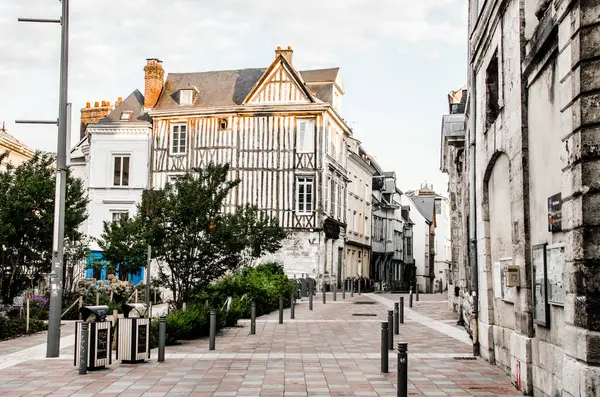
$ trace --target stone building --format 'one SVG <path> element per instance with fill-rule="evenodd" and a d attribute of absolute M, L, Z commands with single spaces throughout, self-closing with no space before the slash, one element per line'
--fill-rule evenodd
<path fill-rule="evenodd" d="M 470 286 L 466 279 L 457 281 L 475 296 L 472 307 L 474 352 L 505 370 L 520 391 L 538 396 L 598 396 L 600 392 L 600 226 L 600 115 L 599 108 L 600 2 L 590 0 L 497 0 L 493 1 L 469 0 L 469 97 L 466 105 L 468 154 L 465 159 L 469 173 L 451 178 L 469 189 L 469 211 L 465 213 L 464 198 L 453 208 L 468 219 L 469 263 L 457 263 L 474 276 Z M 463 229 L 462 248 L 466 237 Z"/>
<path fill-rule="evenodd" d="M 7 132 L 4 122 L 0 131 L 0 155 L 7 154 L 0 164 L 0 171 L 5 170 L 8 163 L 9 163 L 16 167 L 34 156 L 34 151 L 22 142 Z"/>

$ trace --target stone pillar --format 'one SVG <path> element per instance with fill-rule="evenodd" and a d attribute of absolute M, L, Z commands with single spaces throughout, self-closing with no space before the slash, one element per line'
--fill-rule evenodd
<path fill-rule="evenodd" d="M 559 27 L 559 64 L 561 99 L 565 105 L 562 116 L 564 128 L 563 134 L 565 166 L 563 170 L 562 209 L 562 224 L 565 235 L 565 267 L 563 277 L 566 295 L 564 308 L 565 314 L 565 334 L 564 343 L 565 359 L 563 367 L 563 396 L 597 396 L 600 388 L 600 139 L 600 60 L 600 2 L 596 0 L 562 1 L 556 0 L 555 5 Z"/>

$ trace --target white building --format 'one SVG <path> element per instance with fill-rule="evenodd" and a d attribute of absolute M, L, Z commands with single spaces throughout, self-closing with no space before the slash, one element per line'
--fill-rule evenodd
<path fill-rule="evenodd" d="M 151 126 L 143 107 L 144 97 L 137 89 L 121 103 L 117 103 L 115 108 L 108 115 L 97 122 L 82 126 L 84 130 L 84 137 L 70 152 L 70 167 L 75 177 L 81 178 L 87 190 L 89 198 L 88 211 L 89 217 L 81 226 L 82 231 L 91 238 L 99 238 L 103 231 L 104 222 L 117 220 L 120 216 L 134 216 L 141 199 L 143 190 L 147 188 L 149 179 L 149 162 Z M 102 257 L 96 242 L 92 241 L 92 256 Z M 132 276 L 132 281 L 136 283 L 143 280 L 144 273 L 142 269 L 138 274 Z M 107 275 L 103 270 L 102 279 Z M 86 111 L 90 107 L 82 109 L 82 113 Z"/>
<path fill-rule="evenodd" d="M 448 199 L 444 196 L 436 195 L 435 202 L 435 229 L 434 252 L 434 275 L 436 287 L 433 292 L 440 292 L 438 285 L 441 285 L 441 291 L 447 290 L 452 261 L 451 244 L 451 231 L 450 208 Z"/>

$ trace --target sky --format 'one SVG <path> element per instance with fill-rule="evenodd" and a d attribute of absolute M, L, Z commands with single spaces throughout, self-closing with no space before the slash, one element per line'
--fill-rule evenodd
<path fill-rule="evenodd" d="M 143 92 L 145 58 L 161 58 L 166 72 L 191 72 L 266 67 L 274 60 L 274 48 L 291 46 L 294 51 L 293 65 L 299 70 L 340 66 L 345 90 L 342 114 L 368 153 L 386 170 L 395 171 L 399 188 L 405 191 L 416 189 L 427 181 L 439 194 L 447 191 L 447 177 L 439 171 L 441 117 L 448 112 L 447 94 L 466 83 L 467 15 L 467 0 L 128 0 L 72 0 L 70 24 L 69 100 L 73 104 L 71 145 L 77 143 L 79 135 L 79 110 L 88 102 L 115 101 L 119 96 L 124 98 L 136 88 Z M 60 16 L 61 4 L 58 0 L 0 0 L 0 122 L 5 121 L 7 131 L 34 149 L 56 152 L 57 128 L 50 126 L 15 125 L 15 119 L 57 119 L 60 48 L 60 26 L 56 24 L 19 23 L 16 17 L 56 18 Z"/>

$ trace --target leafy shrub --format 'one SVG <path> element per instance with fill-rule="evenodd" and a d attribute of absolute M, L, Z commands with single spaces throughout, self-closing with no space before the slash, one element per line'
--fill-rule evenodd
<path fill-rule="evenodd" d="M 210 308 L 204 305 L 198 304 L 193 304 L 188 306 L 187 311 L 179 310 L 168 315 L 166 319 L 166 329 L 167 337 L 176 340 L 189 340 L 208 335 L 209 329 L 209 320 Z"/>
<path fill-rule="evenodd" d="M 8 318 L 4 316 L 0 316 L 0 340 L 17 337 L 26 333 L 26 320 L 23 318 L 8 319 Z M 29 324 L 29 334 L 34 333 L 42 331 L 47 330 L 47 325 L 42 321 L 34 319 L 30 319 Z"/>

